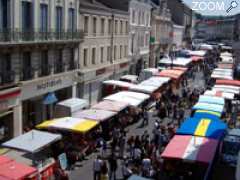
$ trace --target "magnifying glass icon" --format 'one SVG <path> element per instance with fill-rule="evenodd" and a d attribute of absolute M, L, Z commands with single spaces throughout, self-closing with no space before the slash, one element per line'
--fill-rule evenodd
<path fill-rule="evenodd" d="M 225 11 L 228 13 L 233 9 L 237 7 L 238 5 L 237 1 L 232 1 L 230 5 L 230 7 Z"/>

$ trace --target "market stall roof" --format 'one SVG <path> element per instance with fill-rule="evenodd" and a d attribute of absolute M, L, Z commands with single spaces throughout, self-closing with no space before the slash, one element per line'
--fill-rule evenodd
<path fill-rule="evenodd" d="M 233 54 L 228 52 L 224 52 L 220 54 L 220 57 L 232 57 L 233 55 Z"/>
<path fill-rule="evenodd" d="M 150 98 L 150 96 L 146 94 L 142 93 L 133 92 L 127 91 L 122 91 L 120 92 L 119 92 L 115 94 L 105 97 L 104 100 L 116 101 L 129 103 L 132 106 L 137 106 L 144 102 L 146 100 Z"/>
<path fill-rule="evenodd" d="M 211 78 L 218 79 L 227 79 L 232 80 L 233 78 L 233 76 L 227 73 L 212 73 Z"/>
<path fill-rule="evenodd" d="M 1 163 L 0 170 L 0 179 L 11 180 L 19 180 L 24 179 L 33 174 L 37 173 L 37 169 L 33 167 L 22 164 L 17 162 L 13 160 L 12 161 L 2 164 Z"/>
<path fill-rule="evenodd" d="M 191 58 L 193 62 L 203 61 L 204 59 L 204 57 L 198 56 L 192 56 Z"/>
<path fill-rule="evenodd" d="M 179 70 L 184 72 L 184 73 L 189 69 L 185 67 L 180 67 L 174 66 L 171 68 L 167 68 L 170 69 Z"/>
<path fill-rule="evenodd" d="M 108 81 L 104 81 L 103 84 L 108 85 L 117 86 L 127 88 L 129 88 L 135 85 L 132 83 L 122 81 L 114 80 L 106 80 Z"/>
<path fill-rule="evenodd" d="M 145 85 L 139 84 L 135 86 L 130 88 L 131 91 L 139 92 L 149 94 L 151 94 L 158 89 L 158 87 L 149 85 Z"/>
<path fill-rule="evenodd" d="M 154 86 L 159 88 L 164 84 L 169 82 L 170 80 L 170 78 L 168 77 L 158 77 L 154 76 L 156 77 L 152 77 L 140 83 L 141 85 Z"/>
<path fill-rule="evenodd" d="M 217 84 L 213 86 L 215 87 L 213 88 L 225 88 L 232 89 L 238 91 L 240 91 L 240 87 L 239 86 L 229 85 L 221 85 Z"/>
<path fill-rule="evenodd" d="M 89 106 L 89 104 L 87 100 L 83 99 L 76 98 L 73 98 L 69 99 L 62 101 L 56 104 L 58 105 L 65 106 L 65 107 L 69 107 L 71 110 L 71 112 L 75 112 L 77 110 L 85 108 Z"/>
<path fill-rule="evenodd" d="M 27 152 L 34 153 L 39 151 L 46 146 L 47 146 L 61 139 L 62 138 L 61 135 L 57 134 L 50 133 L 48 132 L 44 132 L 36 130 L 33 130 L 26 133 L 12 139 L 2 144 L 2 146 L 17 149 L 22 150 Z"/>
<path fill-rule="evenodd" d="M 150 180 L 150 179 L 139 176 L 135 175 L 132 175 L 132 176 L 127 179 L 130 180 Z"/>
<path fill-rule="evenodd" d="M 231 63 L 219 63 L 218 66 L 218 68 L 231 69 L 233 68 L 233 64 Z"/>
<path fill-rule="evenodd" d="M 162 158 L 166 158 L 184 160 L 192 162 L 208 163 L 207 164 L 211 163 L 215 155 L 218 144 L 218 141 L 214 139 L 208 139 L 210 138 L 192 136 L 184 135 L 175 135 L 168 145 L 167 146 L 162 154 Z"/>
<path fill-rule="evenodd" d="M 229 63 L 227 62 L 233 63 L 233 58 L 231 57 L 221 56 L 222 60 L 220 61 L 225 62 L 226 62 Z"/>
<path fill-rule="evenodd" d="M 240 129 L 229 129 L 228 134 L 228 135 L 232 136 L 236 136 L 240 137 Z"/>
<path fill-rule="evenodd" d="M 218 91 L 210 90 L 208 90 L 204 92 L 204 95 L 211 96 L 221 97 L 226 99 L 233 100 L 234 98 L 234 93 L 230 93 Z"/>
<path fill-rule="evenodd" d="M 157 74 L 157 76 L 166 77 L 167 77 L 177 80 L 175 79 L 179 79 L 184 73 L 185 72 L 181 70 L 167 69 L 165 70 L 164 70 Z"/>
<path fill-rule="evenodd" d="M 214 91 L 226 93 L 239 94 L 239 91 L 237 90 L 232 89 L 228 88 L 221 88 L 213 87 L 212 90 Z"/>
<path fill-rule="evenodd" d="M 240 81 L 238 80 L 232 80 L 218 79 L 217 81 L 216 79 L 216 84 L 219 85 L 224 85 L 239 86 L 240 88 Z"/>
<path fill-rule="evenodd" d="M 200 50 L 213 50 L 213 46 L 208 44 L 201 44 L 200 46 Z"/>
<path fill-rule="evenodd" d="M 205 118 L 209 118 L 213 120 L 220 120 L 221 114 L 222 113 L 212 111 L 202 110 L 199 110 L 195 111 L 195 112 L 193 117 L 196 118 L 200 118 L 198 119 Z"/>
<path fill-rule="evenodd" d="M 239 94 L 240 90 L 239 87 L 240 89 L 240 87 L 236 86 L 221 85 L 214 85 L 212 89 L 215 90 L 219 91 L 232 93 L 237 94 Z"/>
<path fill-rule="evenodd" d="M 171 64 L 179 66 L 186 66 L 193 61 L 192 60 L 191 58 L 182 58 L 178 57 L 178 58 L 172 60 L 169 58 L 164 58 L 159 61 L 160 64 L 166 64 L 171 65 Z"/>
<path fill-rule="evenodd" d="M 76 118 L 83 118 L 91 120 L 100 121 L 104 121 L 111 118 L 117 114 L 117 112 L 103 110 L 97 109 L 86 109 L 88 110 L 80 111 L 75 113 L 74 112 L 72 116 Z"/>
<path fill-rule="evenodd" d="M 3 163 L 4 164 L 11 161 L 13 160 L 9 158 L 9 157 L 1 155 L 0 158 L 0 167 Z"/>
<path fill-rule="evenodd" d="M 231 69 L 219 68 L 215 68 L 214 71 L 216 73 L 227 73 L 232 74 L 233 72 L 233 70 Z"/>
<path fill-rule="evenodd" d="M 204 50 L 199 50 L 195 51 L 189 51 L 189 53 L 193 58 L 193 56 L 200 57 L 204 57 L 205 56 L 207 52 Z"/>
<path fill-rule="evenodd" d="M 128 107 L 129 105 L 129 103 L 121 102 L 113 101 L 106 100 L 99 102 L 100 103 L 93 105 L 95 106 L 90 107 L 93 109 L 97 109 L 111 111 L 115 112 L 119 112 Z"/>
<path fill-rule="evenodd" d="M 200 118 L 202 119 L 196 118 L 189 118 L 185 120 L 177 131 L 176 134 L 185 135 L 189 135 L 205 137 L 216 139 L 221 139 L 224 135 L 226 131 L 227 127 L 227 125 L 219 120 L 213 119 L 215 120 L 213 120 L 209 118 Z"/>
<path fill-rule="evenodd" d="M 70 131 L 75 132 L 81 133 L 85 133 L 89 131 L 94 128 L 94 127 L 98 125 L 98 122 L 85 119 L 81 118 L 65 117 L 63 118 L 62 118 L 46 121 L 38 125 L 37 126 L 38 129 L 50 129 L 48 128 L 54 129 Z"/>
<path fill-rule="evenodd" d="M 224 109 L 224 106 L 222 105 L 215 104 L 203 103 L 199 103 L 199 102 L 193 106 L 193 110 L 204 110 L 217 112 L 222 113 Z"/>
<path fill-rule="evenodd" d="M 224 105 L 225 103 L 225 102 L 224 98 L 212 96 L 201 95 L 199 98 L 198 102 L 202 103 L 217 104 Z"/>
<path fill-rule="evenodd" d="M 138 76 L 134 75 L 125 75 L 121 77 L 120 80 L 125 80 L 129 81 L 133 83 L 136 83 L 138 80 Z"/>

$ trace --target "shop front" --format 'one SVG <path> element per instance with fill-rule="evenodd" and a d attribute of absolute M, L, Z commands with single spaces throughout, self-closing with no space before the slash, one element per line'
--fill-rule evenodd
<path fill-rule="evenodd" d="M 72 92 L 76 90 L 73 89 L 76 88 L 74 84 L 74 74 L 72 71 L 71 73 L 67 73 L 42 79 L 40 79 L 22 84 L 22 91 L 21 96 L 22 106 L 23 120 L 24 130 L 27 131 L 44 120 L 53 118 L 55 106 L 57 102 L 67 99 L 72 97 Z"/>
<path fill-rule="evenodd" d="M 18 122 L 20 122 L 21 118 L 20 120 L 21 117 L 19 113 L 19 108 L 20 106 L 19 101 L 20 89 L 19 87 L 15 87 L 10 89 L 4 90 L 0 92 L 0 142 L 4 142 L 4 141 L 8 140 L 14 136 L 17 136 L 19 133 Z"/>

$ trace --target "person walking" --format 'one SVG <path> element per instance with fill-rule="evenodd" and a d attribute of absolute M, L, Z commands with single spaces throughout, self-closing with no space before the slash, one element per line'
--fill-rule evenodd
<path fill-rule="evenodd" d="M 102 158 L 98 155 L 96 159 L 94 160 L 93 165 L 94 176 L 94 180 L 102 180 L 100 179 L 101 177 L 101 170 L 103 162 L 101 159 Z"/>
<path fill-rule="evenodd" d="M 149 119 L 147 110 L 146 107 L 143 111 L 143 119 L 141 127 L 145 127 L 143 126 L 148 125 L 148 121 Z"/>
<path fill-rule="evenodd" d="M 103 163 L 101 169 L 101 179 L 99 180 L 108 180 L 108 169 L 106 161 L 103 161 Z"/>
<path fill-rule="evenodd" d="M 112 180 L 113 177 L 113 180 L 116 180 L 116 171 L 118 167 L 117 162 L 117 160 L 115 154 L 112 154 L 109 159 L 109 161 L 108 159 L 110 171 L 109 176 L 109 180 Z"/>
<path fill-rule="evenodd" d="M 126 137 L 125 134 L 122 134 L 119 141 L 119 157 L 122 158 L 123 158 L 124 154 L 126 141 Z"/>
<path fill-rule="evenodd" d="M 133 174 L 132 170 L 129 168 L 129 164 L 127 162 L 123 162 L 122 169 L 122 171 L 123 179 L 126 180 Z"/>

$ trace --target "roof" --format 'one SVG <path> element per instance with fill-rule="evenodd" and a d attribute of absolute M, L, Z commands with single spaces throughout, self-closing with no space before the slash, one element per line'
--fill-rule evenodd
<path fill-rule="evenodd" d="M 219 68 L 232 69 L 233 68 L 233 64 L 232 63 L 228 64 L 230 63 L 219 63 L 218 65 L 218 69 Z"/>
<path fill-rule="evenodd" d="M 204 110 L 217 112 L 222 113 L 224 108 L 224 106 L 222 105 L 215 104 L 203 103 L 199 103 L 199 102 L 193 106 L 193 109 L 196 110 Z"/>
<path fill-rule="evenodd" d="M 72 116 L 76 118 L 83 118 L 96 121 L 104 121 L 110 118 L 111 118 L 117 114 L 117 112 L 103 110 L 97 109 L 88 109 L 86 110 L 73 113 L 73 115 Z"/>
<path fill-rule="evenodd" d="M 166 77 L 167 77 L 177 80 L 175 79 L 179 79 L 184 73 L 184 71 L 180 70 L 171 69 L 167 69 L 165 70 L 164 70 L 157 74 L 157 76 Z"/>
<path fill-rule="evenodd" d="M 230 93 L 218 91 L 210 90 L 206 90 L 208 91 L 205 91 L 204 95 L 211 96 L 221 97 L 226 99 L 230 99 L 230 100 L 234 99 L 234 93 Z"/>
<path fill-rule="evenodd" d="M 240 138 L 240 129 L 232 129 L 228 131 L 228 135 L 235 136 L 239 136 Z"/>
<path fill-rule="evenodd" d="M 2 144 L 2 146 L 17 149 L 22 150 L 27 152 L 34 153 L 39 151 L 46 146 L 47 146 L 61 139 L 62 138 L 61 135 L 57 134 L 50 133 L 48 132 L 44 132 L 36 130 L 33 130 L 26 133 L 12 139 Z"/>
<path fill-rule="evenodd" d="M 207 52 L 203 50 L 199 50 L 195 51 L 189 51 L 189 53 L 191 56 L 204 57 L 205 56 Z"/>
<path fill-rule="evenodd" d="M 227 125 L 219 120 L 218 121 L 215 117 L 213 120 L 210 118 L 189 118 L 185 120 L 177 131 L 176 134 L 187 135 L 198 136 L 211 138 L 216 139 L 221 139 L 224 135 L 226 131 L 227 127 Z"/>
<path fill-rule="evenodd" d="M 201 118 L 199 119 L 204 118 L 209 118 L 213 120 L 220 120 L 221 114 L 222 113 L 212 111 L 202 110 L 199 110 L 195 111 L 195 112 L 193 117 L 196 118 Z"/>
<path fill-rule="evenodd" d="M 208 164 L 211 163 L 215 155 L 218 144 L 218 141 L 214 139 L 208 139 L 210 138 L 192 136 L 184 135 L 175 135 L 167 146 L 162 154 L 162 158 L 168 158 L 173 159 L 186 160 L 192 162 L 197 162 L 204 163 Z"/>
<path fill-rule="evenodd" d="M 85 133 L 89 131 L 98 125 L 98 122 L 85 119 L 81 118 L 65 117 L 64 118 L 54 119 L 55 120 L 46 121 L 38 125 L 37 126 L 38 129 L 53 129 L 70 131 L 78 133 Z"/>
<path fill-rule="evenodd" d="M 224 85 L 239 86 L 240 88 L 240 81 L 238 80 L 232 80 L 218 79 L 217 81 L 216 79 L 216 84 L 220 85 Z"/>
<path fill-rule="evenodd" d="M 171 60 L 173 59 L 168 58 L 164 58 L 159 61 L 159 63 L 164 64 L 169 64 L 169 65 L 171 64 L 181 66 L 186 66 L 193 61 L 192 60 L 191 58 L 182 58 L 178 57 L 178 58 Z"/>
<path fill-rule="evenodd" d="M 88 107 L 89 105 L 88 101 L 84 99 L 74 98 L 70 98 L 72 99 L 69 99 L 62 101 L 56 104 L 58 105 L 65 106 L 65 107 L 69 107 L 71 110 L 71 112 L 73 112 L 80 109 Z"/>
<path fill-rule="evenodd" d="M 169 82 L 170 80 L 170 78 L 168 77 L 160 77 L 154 76 L 156 77 L 152 77 L 140 83 L 142 85 L 146 85 L 155 86 L 159 88 L 160 87 L 164 84 Z"/>
<path fill-rule="evenodd" d="M 134 83 L 138 81 L 138 76 L 134 75 L 125 75 L 121 77 L 120 80 L 126 80 L 130 81 Z"/>
<path fill-rule="evenodd" d="M 1 164 L 0 169 L 0 179 L 9 180 L 17 180 L 24 179 L 33 174 L 37 172 L 37 169 L 33 167 L 28 166 L 17 162 L 13 160 L 8 162 L 7 163 Z"/>
<path fill-rule="evenodd" d="M 240 90 L 240 87 L 236 86 L 222 85 L 214 85 L 212 89 L 218 91 L 227 92 L 237 94 L 239 94 Z"/>
<path fill-rule="evenodd" d="M 116 101 L 128 103 L 132 106 L 137 106 L 144 102 L 146 100 L 150 98 L 150 96 L 146 94 L 142 93 L 133 92 L 127 91 L 122 91 L 117 93 L 116 93 L 112 95 L 105 97 L 104 100 Z"/>
<path fill-rule="evenodd" d="M 206 103 L 213 104 L 217 104 L 224 105 L 225 103 L 225 102 L 224 98 L 212 96 L 201 95 L 199 98 L 198 102 Z"/>
<path fill-rule="evenodd" d="M 108 85 L 117 86 L 127 88 L 133 87 L 135 84 L 127 82 L 115 80 L 106 80 L 108 81 L 104 81 L 103 84 Z"/>
<path fill-rule="evenodd" d="M 104 100 L 95 105 L 90 108 L 94 109 L 98 109 L 110 111 L 119 112 L 128 107 L 129 105 L 129 103 L 122 102 L 112 101 L 106 100 Z"/>
<path fill-rule="evenodd" d="M 144 93 L 151 94 L 158 89 L 158 87 L 149 85 L 147 85 L 139 84 L 135 86 L 130 88 L 131 91 L 141 92 Z"/>

